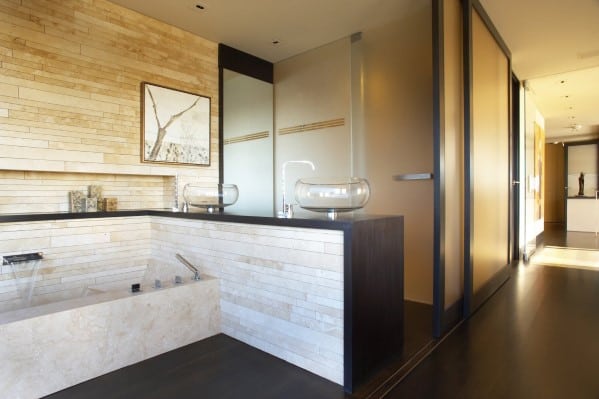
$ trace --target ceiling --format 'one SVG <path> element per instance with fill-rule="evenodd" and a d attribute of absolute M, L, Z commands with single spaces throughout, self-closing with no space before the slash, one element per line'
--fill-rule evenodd
<path fill-rule="evenodd" d="M 110 1 L 193 33 L 215 42 L 228 45 L 272 62 L 277 62 L 290 57 L 366 29 L 392 20 L 416 7 L 421 7 L 427 2 L 422 0 L 290 0 L 168 0 L 110 0 Z M 200 9 L 197 4 L 205 8 Z"/>
<path fill-rule="evenodd" d="M 512 52 L 512 67 L 518 78 L 526 82 L 526 86 L 545 119 L 546 134 L 549 140 L 583 138 L 599 134 L 599 113 L 596 109 L 599 102 L 599 0 L 480 0 Z M 170 0 L 167 7 L 165 0 L 110 0 L 113 2 L 196 34 L 212 41 L 225 44 L 273 62 L 276 62 L 368 28 L 388 22 L 427 3 L 421 0 L 301 0 Z"/>
<path fill-rule="evenodd" d="M 511 51 L 512 55 L 512 68 L 519 79 L 525 81 L 529 93 L 545 119 L 546 137 L 552 141 L 563 141 L 599 137 L 599 0 L 480 0 L 489 15 Z"/>

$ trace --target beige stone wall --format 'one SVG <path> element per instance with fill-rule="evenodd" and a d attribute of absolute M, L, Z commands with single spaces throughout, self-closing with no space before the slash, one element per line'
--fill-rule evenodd
<path fill-rule="evenodd" d="M 32 2 L 28 0 L 3 1 L 0 10 L 0 170 L 16 171 L 61 172 L 66 180 L 73 180 L 76 173 L 126 174 L 133 185 L 145 175 L 173 176 L 178 172 L 184 181 L 216 182 L 218 178 L 218 81 L 217 44 L 103 0 L 73 0 Z M 211 167 L 170 166 L 140 162 L 140 84 L 142 80 L 211 97 Z M 3 173 L 0 177 L 0 198 L 7 198 L 14 189 L 6 180 L 14 178 Z M 22 179 L 21 185 L 40 186 L 36 179 Z"/>
<path fill-rule="evenodd" d="M 86 295 L 88 289 L 97 290 L 124 289 L 143 280 L 151 253 L 151 219 L 148 215 L 138 217 L 124 217 L 7 223 L 0 224 L 0 256 L 12 255 L 32 252 L 42 252 L 44 257 L 42 261 L 0 266 L 0 312 L 23 307 L 28 305 L 27 297 L 31 295 L 30 305 L 41 304 Z"/>
<path fill-rule="evenodd" d="M 35 305 L 110 290 L 126 293 L 130 284 L 141 283 L 144 291 L 151 292 L 153 280 L 158 279 L 171 286 L 175 275 L 180 275 L 187 283 L 193 275 L 174 257 L 178 252 L 199 268 L 202 277 L 211 276 L 218 278 L 223 333 L 337 383 L 343 385 L 343 312 L 343 231 L 258 225 L 149 216 L 139 216 L 7 223 L 0 223 L 0 257 L 31 252 L 43 252 L 44 260 L 18 264 L 18 276 L 10 265 L 0 265 L 0 341 L 6 339 L 2 327 L 11 312 L 1 312 L 22 308 L 28 302 L 27 295 L 31 292 L 31 304 Z M 205 303 L 196 297 L 190 303 L 204 310 Z"/>
<path fill-rule="evenodd" d="M 175 253 L 180 253 L 200 269 L 201 273 L 217 277 L 220 282 L 222 332 L 230 336 L 339 384 L 343 384 L 343 235 L 342 231 L 229 223 L 159 217 L 153 217 L 151 225 L 152 257 L 148 265 L 148 273 L 164 279 L 175 274 L 186 276 L 191 275 L 175 258 Z"/>

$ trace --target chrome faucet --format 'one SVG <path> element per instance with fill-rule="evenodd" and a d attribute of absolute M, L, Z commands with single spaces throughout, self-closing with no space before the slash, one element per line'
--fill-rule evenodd
<path fill-rule="evenodd" d="M 197 280 L 196 281 L 201 279 L 200 276 L 198 269 L 186 259 L 181 255 L 177 253 L 176 258 L 190 270 L 194 275 L 193 280 Z"/>
<path fill-rule="evenodd" d="M 285 174 L 287 165 L 292 164 L 306 164 L 310 166 L 314 172 L 315 166 L 311 161 L 305 160 L 291 160 L 289 161 L 285 161 L 282 166 L 282 209 L 281 213 L 282 217 L 289 218 L 293 217 L 293 206 L 291 203 L 287 203 L 286 196 L 286 183 Z"/>

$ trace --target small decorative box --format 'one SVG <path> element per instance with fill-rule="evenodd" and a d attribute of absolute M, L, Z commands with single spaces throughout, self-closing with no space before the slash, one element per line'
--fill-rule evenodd
<path fill-rule="evenodd" d="M 98 208 L 97 207 L 97 199 L 88 197 L 83 199 L 82 200 L 82 207 L 84 212 L 97 212 Z"/>
<path fill-rule="evenodd" d="M 103 197 L 102 192 L 102 186 L 96 185 L 90 185 L 88 189 L 88 197 L 92 198 L 96 198 L 97 202 L 97 210 L 99 211 L 103 211 L 104 209 Z"/>
<path fill-rule="evenodd" d="M 69 208 L 71 213 L 72 212 L 77 213 L 82 212 L 85 210 L 84 205 L 82 201 L 83 200 L 85 199 L 85 193 L 82 191 L 70 191 L 69 194 L 70 204 Z"/>
<path fill-rule="evenodd" d="M 103 199 L 104 211 L 110 212 L 108 211 L 115 211 L 117 210 L 118 202 L 117 198 L 105 198 Z"/>

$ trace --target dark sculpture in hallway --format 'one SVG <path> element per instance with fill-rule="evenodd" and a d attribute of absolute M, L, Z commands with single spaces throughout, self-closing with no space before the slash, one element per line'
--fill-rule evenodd
<path fill-rule="evenodd" d="M 581 172 L 579 178 L 578 177 L 579 187 L 578 196 L 584 196 L 584 174 L 585 173 Z"/>

